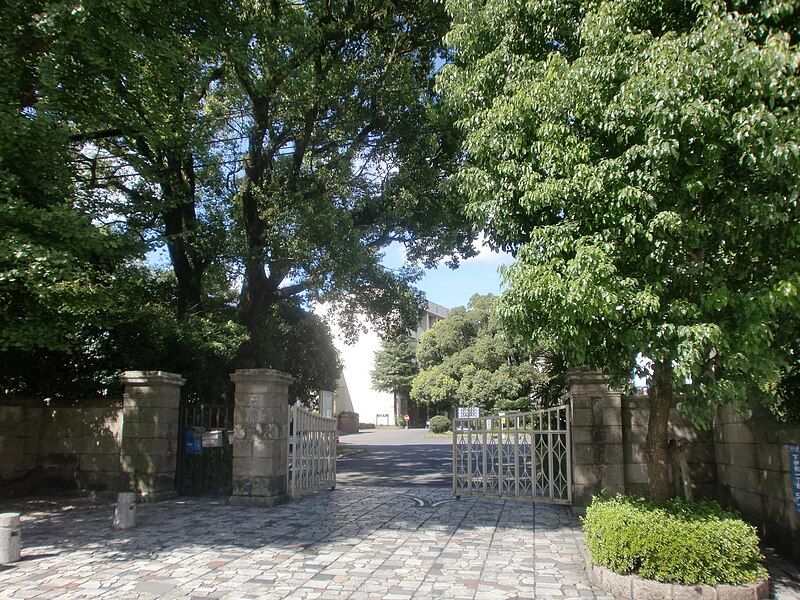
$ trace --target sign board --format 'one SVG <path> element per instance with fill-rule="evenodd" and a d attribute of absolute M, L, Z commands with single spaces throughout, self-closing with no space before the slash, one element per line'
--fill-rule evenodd
<path fill-rule="evenodd" d="M 387 413 L 378 413 L 380 414 L 376 414 L 376 425 L 387 425 L 387 427 L 390 423 L 389 418 L 389 414 Z"/>
<path fill-rule="evenodd" d="M 789 456 L 789 468 L 792 487 L 792 496 L 795 506 L 797 515 L 800 517 L 800 444 L 791 444 L 788 446 Z"/>
<path fill-rule="evenodd" d="M 333 392 L 331 391 L 323 390 L 319 392 L 320 406 L 320 412 L 322 416 L 328 418 L 332 418 L 334 409 L 333 396 Z"/>
<path fill-rule="evenodd" d="M 457 418 L 461 419 L 474 418 L 480 418 L 480 408 L 476 406 L 471 406 L 469 407 L 457 407 Z"/>

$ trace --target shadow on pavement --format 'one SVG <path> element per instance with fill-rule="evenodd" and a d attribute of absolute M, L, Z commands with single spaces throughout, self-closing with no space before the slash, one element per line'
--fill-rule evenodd
<path fill-rule="evenodd" d="M 450 487 L 452 479 L 452 451 L 449 445 L 420 444 L 404 445 L 377 445 L 363 446 L 363 452 L 340 458 L 337 464 L 337 482 L 349 484 L 392 486 L 417 485 L 444 487 Z"/>

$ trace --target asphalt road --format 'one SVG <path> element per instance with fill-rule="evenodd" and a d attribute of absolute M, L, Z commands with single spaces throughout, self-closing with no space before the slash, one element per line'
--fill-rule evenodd
<path fill-rule="evenodd" d="M 381 428 L 340 436 L 340 444 L 360 448 L 364 451 L 339 458 L 337 466 L 337 482 L 342 484 L 384 486 L 420 485 L 439 487 L 450 487 L 452 483 L 452 440 L 450 436 L 434 435 L 423 429 L 411 429 Z"/>

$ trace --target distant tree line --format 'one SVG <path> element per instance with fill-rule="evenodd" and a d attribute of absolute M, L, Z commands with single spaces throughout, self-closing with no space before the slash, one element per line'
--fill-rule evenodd
<path fill-rule="evenodd" d="M 564 393 L 564 374 L 563 359 L 544 344 L 524 343 L 506 333 L 496 315 L 497 297 L 490 295 L 474 295 L 466 307 L 456 307 L 444 318 L 422 334 L 418 344 L 410 335 L 395 336 L 386 340 L 376 358 L 372 379 L 375 389 L 394 393 L 396 397 L 406 397 L 416 405 L 426 407 L 429 414 L 451 414 L 457 406 L 479 406 L 485 414 L 503 411 L 523 411 L 555 404 Z"/>

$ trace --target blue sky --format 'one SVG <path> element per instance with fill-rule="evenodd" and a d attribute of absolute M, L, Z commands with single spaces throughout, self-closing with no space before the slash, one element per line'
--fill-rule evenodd
<path fill-rule="evenodd" d="M 477 293 L 484 294 L 489 293 L 498 294 L 500 290 L 500 277 L 497 271 L 500 264 L 510 264 L 514 260 L 509 254 L 493 252 L 484 246 L 479 246 L 480 250 L 478 256 L 462 262 L 457 269 L 450 269 L 443 264 L 435 269 L 426 270 L 422 279 L 417 283 L 417 287 L 425 293 L 428 299 L 449 308 L 466 305 L 470 297 Z M 403 263 L 405 256 L 401 245 L 394 244 L 388 248 L 383 263 L 390 268 L 399 268 Z"/>

